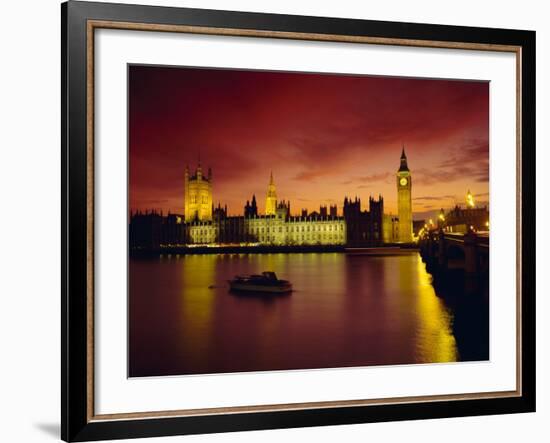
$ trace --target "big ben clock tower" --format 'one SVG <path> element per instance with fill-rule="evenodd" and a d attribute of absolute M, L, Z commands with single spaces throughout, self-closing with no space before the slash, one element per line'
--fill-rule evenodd
<path fill-rule="evenodd" d="M 397 180 L 398 208 L 398 213 L 399 223 L 398 228 L 399 236 L 398 240 L 402 243 L 408 243 L 412 242 L 412 204 L 411 191 L 412 187 L 411 176 L 407 163 L 407 158 L 403 147 L 400 163 L 400 167 L 396 175 Z"/>

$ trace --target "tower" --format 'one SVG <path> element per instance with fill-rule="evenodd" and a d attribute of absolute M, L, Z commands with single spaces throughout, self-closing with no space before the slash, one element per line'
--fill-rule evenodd
<path fill-rule="evenodd" d="M 467 208 L 471 209 L 475 207 L 475 204 L 473 196 L 470 191 L 469 189 L 466 196 L 466 204 Z"/>
<path fill-rule="evenodd" d="M 212 220 L 212 172 L 209 167 L 208 174 L 205 178 L 202 171 L 200 160 L 194 175 L 190 175 L 188 165 L 185 170 L 185 180 L 184 201 L 185 221 L 188 222 L 197 220 L 202 221 L 208 221 Z"/>
<path fill-rule="evenodd" d="M 399 232 L 398 241 L 404 243 L 408 243 L 412 242 L 412 199 L 411 197 L 412 183 L 410 171 L 407 164 L 407 158 L 403 147 L 400 162 L 400 166 L 396 175 L 397 183 L 398 205 L 398 216 L 399 220 L 398 231 Z"/>
<path fill-rule="evenodd" d="M 246 204 L 244 208 L 244 213 L 245 217 L 249 218 L 253 217 L 257 217 L 258 213 L 257 212 L 257 207 L 256 198 L 254 194 L 251 202 L 247 200 Z"/>
<path fill-rule="evenodd" d="M 276 215 L 277 205 L 277 198 L 275 185 L 273 180 L 273 176 L 272 172 L 271 172 L 266 199 L 265 214 L 268 215 Z"/>

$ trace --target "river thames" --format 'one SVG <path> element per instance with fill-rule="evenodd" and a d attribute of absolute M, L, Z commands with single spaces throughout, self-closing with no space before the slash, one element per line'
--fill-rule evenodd
<path fill-rule="evenodd" d="M 434 281 L 418 253 L 413 252 L 378 256 L 340 253 L 217 254 L 164 256 L 152 258 L 130 258 L 129 266 L 129 377 L 151 376 L 384 365 L 455 362 L 489 359 L 489 316 L 487 287 L 465 295 L 461 276 L 455 281 Z M 287 295 L 238 295 L 229 292 L 227 281 L 239 274 L 260 273 L 273 270 L 278 277 L 292 282 L 295 291 Z"/>

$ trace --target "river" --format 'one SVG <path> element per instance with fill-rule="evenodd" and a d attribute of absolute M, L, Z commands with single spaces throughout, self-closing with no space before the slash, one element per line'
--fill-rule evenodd
<path fill-rule="evenodd" d="M 328 253 L 175 255 L 144 259 L 131 258 L 129 264 L 129 373 L 130 377 L 362 366 L 452 362 L 471 360 L 487 360 L 489 356 L 489 333 L 488 292 L 486 288 L 474 294 L 463 294 L 459 283 L 435 284 L 418 253 L 375 256 L 334 252 Z M 292 294 L 272 296 L 231 294 L 226 281 L 238 274 L 260 273 L 267 270 L 276 272 L 279 278 L 290 280 L 295 288 Z"/>

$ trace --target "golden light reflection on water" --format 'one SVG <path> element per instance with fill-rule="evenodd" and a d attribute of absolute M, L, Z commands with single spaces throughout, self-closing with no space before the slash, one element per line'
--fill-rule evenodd
<path fill-rule="evenodd" d="M 215 303 L 216 291 L 210 287 L 215 286 L 218 265 L 224 267 L 236 265 L 244 260 L 248 263 L 248 272 L 259 273 L 265 270 L 271 270 L 282 276 L 299 273 L 303 276 L 295 292 L 294 297 L 315 297 L 317 308 L 322 309 L 323 304 L 329 302 L 335 292 L 345 287 L 345 255 L 336 254 L 296 254 L 291 261 L 285 254 L 246 255 L 236 254 L 230 256 L 192 255 L 184 257 L 181 264 L 184 294 L 182 290 L 181 343 L 193 360 L 203 363 L 214 350 L 211 339 L 215 331 Z M 403 302 L 403 296 L 410 293 L 414 297 L 415 335 L 415 361 L 432 363 L 456 361 L 458 356 L 455 338 L 452 332 L 452 315 L 435 293 L 431 279 L 420 256 L 396 257 L 399 271 L 398 285 L 400 298 L 394 300 L 392 308 L 401 317 L 411 316 L 405 312 L 412 305 Z M 261 314 L 261 320 L 254 325 L 256 339 L 262 342 L 257 356 L 260 361 L 269 361 L 272 357 L 270 351 L 278 339 L 276 333 L 293 321 L 293 315 L 300 314 L 291 309 L 283 310 L 281 304 L 273 301 L 264 305 Z M 345 303 L 330 303 L 330 317 L 324 320 L 338 321 L 345 313 Z M 331 269 L 331 273 L 310 272 L 315 269 Z M 386 277 L 395 283 L 395 274 L 389 273 Z M 239 274 L 237 267 L 233 273 Z M 389 317 L 386 321 L 396 321 Z M 226 283 L 218 281 L 218 285 Z"/>
<path fill-rule="evenodd" d="M 309 368 L 451 362 L 460 359 L 454 328 L 454 314 L 436 294 L 431 279 L 418 254 L 375 256 L 334 253 L 298 254 L 259 254 L 191 255 L 163 259 L 159 262 L 136 262 L 131 273 L 134 309 L 133 323 L 139 320 L 140 327 L 133 330 L 132 374 L 137 375 L 190 374 Z M 289 296 L 241 295 L 229 292 L 227 281 L 236 275 L 257 273 L 274 270 L 280 278 L 291 280 L 296 290 Z M 150 355 L 157 355 L 153 364 Z"/>
<path fill-rule="evenodd" d="M 417 272 L 418 282 L 417 287 L 418 292 L 416 305 L 418 321 L 416 333 L 416 343 L 419 359 L 424 362 L 450 362 L 457 361 L 457 347 L 451 324 L 452 319 L 451 315 L 440 298 L 438 298 L 432 285 L 431 275 L 426 271 L 425 265 L 419 256 L 417 256 Z"/>
<path fill-rule="evenodd" d="M 180 339 L 181 347 L 189 354 L 189 358 L 200 364 L 206 363 L 213 326 L 213 311 L 215 299 L 215 292 L 210 288 L 214 281 L 217 260 L 217 256 L 199 255 L 188 255 L 178 262 L 181 269 L 182 286 L 181 297 L 181 335 Z"/>

